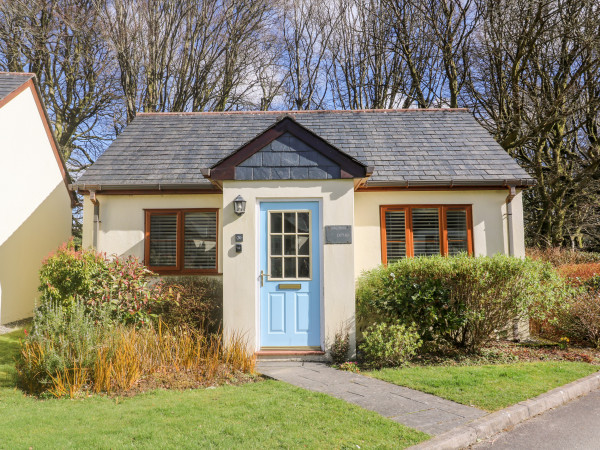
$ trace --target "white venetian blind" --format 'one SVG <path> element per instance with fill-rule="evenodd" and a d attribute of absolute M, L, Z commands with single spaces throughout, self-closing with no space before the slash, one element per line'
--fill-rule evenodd
<path fill-rule="evenodd" d="M 468 251 L 467 230 L 467 215 L 465 210 L 447 210 L 446 215 L 446 222 L 448 241 L 448 255 L 454 255 Z"/>
<path fill-rule="evenodd" d="M 150 258 L 149 265 L 156 267 L 165 267 L 176 266 L 177 236 L 177 214 L 170 214 L 166 215 L 162 214 L 160 215 L 154 215 L 150 216 Z"/>
<path fill-rule="evenodd" d="M 427 256 L 440 254 L 440 240 L 439 217 L 439 210 L 436 208 L 414 208 L 412 211 L 412 224 L 413 240 L 414 256 Z"/>
<path fill-rule="evenodd" d="M 215 269 L 217 264 L 217 217 L 216 212 L 199 212 L 185 213 L 184 218 L 184 269 Z"/>
<path fill-rule="evenodd" d="M 390 211 L 385 212 L 386 243 L 387 261 L 390 262 L 398 260 L 406 257 L 406 232 L 405 211 Z"/>

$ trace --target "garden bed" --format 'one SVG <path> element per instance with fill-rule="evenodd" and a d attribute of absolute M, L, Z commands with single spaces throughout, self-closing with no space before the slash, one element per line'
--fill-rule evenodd
<path fill-rule="evenodd" d="M 263 381 L 235 386 L 228 385 L 210 389 L 176 390 L 155 390 L 128 398 L 93 395 L 73 400 L 67 399 L 39 400 L 14 388 L 14 359 L 19 350 L 19 341 L 23 336 L 22 331 L 0 336 L 0 432 L 3 447 L 118 448 L 129 446 L 141 448 L 175 447 L 260 448 L 288 448 L 363 448 L 368 447 L 405 448 L 425 440 L 430 436 L 391 421 L 377 414 L 323 394 L 314 393 L 275 381 Z"/>

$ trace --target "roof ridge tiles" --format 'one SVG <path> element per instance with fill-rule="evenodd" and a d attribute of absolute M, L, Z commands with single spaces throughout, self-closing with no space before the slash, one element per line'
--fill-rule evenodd
<path fill-rule="evenodd" d="M 14 75 L 31 77 L 35 77 L 36 75 L 35 73 L 29 72 L 14 72 L 0 71 L 0 75 Z"/>
<path fill-rule="evenodd" d="M 173 112 L 140 112 L 135 115 L 140 116 L 154 116 L 167 115 L 182 116 L 213 115 L 217 116 L 224 115 L 272 115 L 305 114 L 317 114 L 332 113 L 336 114 L 351 113 L 380 113 L 403 112 L 467 112 L 468 108 L 407 108 L 403 109 L 365 109 L 343 110 L 284 110 L 262 111 L 227 111 Z"/>

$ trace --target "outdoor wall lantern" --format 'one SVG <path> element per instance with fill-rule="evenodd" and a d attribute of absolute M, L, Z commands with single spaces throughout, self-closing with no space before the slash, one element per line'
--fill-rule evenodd
<path fill-rule="evenodd" d="M 234 200 L 234 209 L 235 213 L 239 216 L 243 215 L 245 213 L 246 203 L 246 202 L 241 195 L 238 195 Z"/>

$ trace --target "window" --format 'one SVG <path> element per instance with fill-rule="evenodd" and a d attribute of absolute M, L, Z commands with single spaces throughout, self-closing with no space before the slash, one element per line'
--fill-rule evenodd
<path fill-rule="evenodd" d="M 269 241 L 269 267 L 270 279 L 311 279 L 311 233 L 310 226 L 311 220 L 310 211 L 269 211 L 268 221 Z"/>
<path fill-rule="evenodd" d="M 418 206 L 381 206 L 382 259 L 383 263 L 391 262 L 403 258 L 417 256 L 444 255 L 454 255 L 464 252 L 473 255 L 471 205 L 422 205 Z"/>
<path fill-rule="evenodd" d="M 218 247 L 217 242 L 218 226 L 217 209 L 188 209 L 184 210 L 146 210 L 145 251 L 145 263 L 152 270 L 162 274 L 177 273 L 217 273 L 218 267 L 217 263 L 218 259 L 217 255 Z"/>

